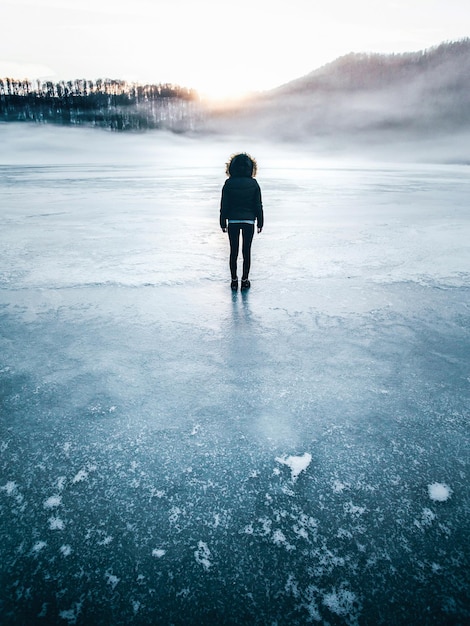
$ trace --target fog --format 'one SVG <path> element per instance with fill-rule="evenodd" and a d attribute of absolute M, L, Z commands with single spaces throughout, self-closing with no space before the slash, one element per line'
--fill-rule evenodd
<path fill-rule="evenodd" d="M 207 130 L 223 135 L 230 133 L 250 137 L 254 136 L 265 142 L 275 140 L 286 146 L 294 146 L 299 150 L 327 158 L 403 163 L 429 163 L 470 164 L 470 130 L 468 124 L 460 124 L 460 115 L 448 115 L 446 96 L 442 95 L 442 108 L 437 110 L 422 98 L 422 93 L 411 84 L 407 90 L 397 92 L 394 88 L 346 94 L 293 94 L 282 97 L 266 97 L 252 103 L 249 107 L 209 117 L 205 125 Z"/>
<path fill-rule="evenodd" d="M 470 391 L 468 166 L 397 158 L 379 161 L 373 153 L 326 150 L 234 136 L 181 136 L 159 132 L 134 135 L 82 129 L 9 124 L 1 126 L 0 406 L 1 624 L 21 624 L 459 624 L 469 620 L 469 565 L 468 412 Z M 254 241 L 250 292 L 231 293 L 227 242 L 217 223 L 226 159 L 240 149 L 257 157 L 265 212 L 265 229 Z"/>
<path fill-rule="evenodd" d="M 316 154 L 354 159 L 360 157 L 371 160 L 402 162 L 470 164 L 470 134 L 468 68 L 470 53 L 469 39 L 421 52 L 398 55 L 356 54 L 346 55 L 305 76 L 256 97 L 217 116 L 208 116 L 207 127 L 217 132 L 236 133 L 293 143 L 311 150 Z"/>

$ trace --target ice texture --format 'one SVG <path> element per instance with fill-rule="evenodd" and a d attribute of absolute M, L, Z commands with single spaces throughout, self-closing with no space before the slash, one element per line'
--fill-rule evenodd
<path fill-rule="evenodd" d="M 393 162 L 367 162 L 360 157 L 320 159 L 311 149 L 232 138 L 185 137 L 160 133 L 133 135 L 27 125 L 0 125 L 0 251 L 0 466 L 1 624 L 108 624 L 128 626 L 150 624 L 302 625 L 311 623 L 361 625 L 463 624 L 469 622 L 469 518 L 470 296 L 469 167 L 463 163 L 408 163 L 404 152 Z M 264 232 L 253 240 L 250 292 L 230 292 L 227 239 L 217 222 L 226 158 L 239 149 L 257 156 L 266 217 Z"/>

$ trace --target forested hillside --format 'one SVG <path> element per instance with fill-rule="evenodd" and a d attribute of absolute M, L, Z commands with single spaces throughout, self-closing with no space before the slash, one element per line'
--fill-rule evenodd
<path fill-rule="evenodd" d="M 0 121 L 26 121 L 102 127 L 114 130 L 138 130 L 163 128 L 179 132 L 191 131 L 233 133 L 295 141 L 307 141 L 335 137 L 355 140 L 373 138 L 428 138 L 437 135 L 470 131 L 470 38 L 418 52 L 389 55 L 354 53 L 341 57 L 305 76 L 224 110 L 211 110 L 202 103 L 194 90 L 166 84 L 144 86 L 117 80 L 79 80 L 57 83 L 7 79 L 0 80 Z"/>
<path fill-rule="evenodd" d="M 390 55 L 368 54 L 349 54 L 303 77 L 263 94 L 240 109 L 220 114 L 214 127 L 219 129 L 225 127 L 251 133 L 262 133 L 282 139 L 305 140 L 327 136 L 351 136 L 366 135 L 379 132 L 400 135 L 412 134 L 420 137 L 442 132 L 453 132 L 470 128 L 470 38 L 457 42 L 444 44 L 422 52 Z"/>
<path fill-rule="evenodd" d="M 165 128 L 176 131 L 183 131 L 191 129 L 200 122 L 201 108 L 195 91 L 168 84 L 148 85 L 138 85 L 116 80 L 78 80 L 54 83 L 37 81 L 33 83 L 27 80 L 16 80 L 7 78 L 0 81 L 0 121 L 28 121 L 69 125 L 83 125 L 109 128 L 113 130 L 140 130 L 156 128 Z"/>

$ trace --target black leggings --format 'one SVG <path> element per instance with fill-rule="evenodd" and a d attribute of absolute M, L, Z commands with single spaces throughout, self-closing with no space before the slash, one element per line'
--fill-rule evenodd
<path fill-rule="evenodd" d="M 242 233 L 242 243 L 243 269 L 242 280 L 248 279 L 251 262 L 251 246 L 254 234 L 254 224 L 244 223 L 228 223 L 228 233 L 230 244 L 230 260 L 229 262 L 232 280 L 237 279 L 237 262 L 239 250 L 239 240 L 240 230 Z"/>

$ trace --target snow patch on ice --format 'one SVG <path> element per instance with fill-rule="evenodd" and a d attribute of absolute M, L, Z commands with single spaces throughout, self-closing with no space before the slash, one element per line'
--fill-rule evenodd
<path fill-rule="evenodd" d="M 71 626 L 77 623 L 77 620 L 80 614 L 82 607 L 83 601 L 77 602 L 69 609 L 60 611 L 59 614 L 60 618 L 67 621 Z"/>
<path fill-rule="evenodd" d="M 448 500 L 452 494 L 452 490 L 447 485 L 443 483 L 438 483 L 436 482 L 428 485 L 428 491 L 429 497 L 433 500 L 442 502 Z"/>
<path fill-rule="evenodd" d="M 345 489 L 349 489 L 349 485 L 339 480 L 335 480 L 333 483 L 333 491 L 336 493 L 340 493 L 344 491 Z"/>
<path fill-rule="evenodd" d="M 12 481 L 8 481 L 4 486 L 0 487 L 0 491 L 4 491 L 8 497 L 12 497 L 20 507 L 21 512 L 25 511 L 26 505 L 24 502 L 24 496 L 19 492 L 19 488 L 16 482 Z"/>
<path fill-rule="evenodd" d="M 347 539 L 352 539 L 353 537 L 352 533 L 348 530 L 347 529 L 339 528 L 336 534 L 336 537 L 340 539 L 346 538 Z"/>
<path fill-rule="evenodd" d="M 278 529 L 273 532 L 272 539 L 273 543 L 278 546 L 279 546 L 283 545 L 288 551 L 296 550 L 295 546 L 291 544 L 287 541 L 286 537 L 283 532 L 279 529 Z"/>
<path fill-rule="evenodd" d="M 261 525 L 261 529 L 259 533 L 261 536 L 265 536 L 271 533 L 272 522 L 269 518 L 265 517 L 261 518 L 260 517 L 258 521 L 259 521 Z"/>
<path fill-rule="evenodd" d="M 310 541 L 310 537 L 315 539 L 317 535 L 318 529 L 318 522 L 313 518 L 309 516 L 304 513 L 300 513 L 295 521 L 293 525 L 293 530 L 297 537 L 305 540 Z"/>
<path fill-rule="evenodd" d="M 294 524 L 293 529 L 296 535 L 300 538 L 304 539 L 308 541 L 309 537 L 307 532 L 305 528 L 295 525 Z"/>
<path fill-rule="evenodd" d="M 37 554 L 38 553 L 44 549 L 47 545 L 47 543 L 43 541 L 38 541 L 33 545 L 32 550 L 32 552 Z"/>
<path fill-rule="evenodd" d="M 277 462 L 288 466 L 291 471 L 291 478 L 294 483 L 298 477 L 300 473 L 306 470 L 310 464 L 312 460 L 312 455 L 306 452 L 300 456 L 289 456 L 275 457 Z"/>
<path fill-rule="evenodd" d="M 112 588 L 114 590 L 117 585 L 120 581 L 120 578 L 119 578 L 110 572 L 108 570 L 105 574 L 105 575 L 107 582 Z"/>
<path fill-rule="evenodd" d="M 424 508 L 422 512 L 421 521 L 415 520 L 414 524 L 419 528 L 422 529 L 431 526 L 436 517 L 435 513 L 428 508 Z"/>
<path fill-rule="evenodd" d="M 179 518 L 183 513 L 183 512 L 179 507 L 175 506 L 174 506 L 170 509 L 168 518 L 171 525 L 175 525 L 178 522 Z"/>
<path fill-rule="evenodd" d="M 323 599 L 323 604 L 329 608 L 336 615 L 343 617 L 349 616 L 351 618 L 356 609 L 355 605 L 357 602 L 356 594 L 344 588 L 338 590 L 334 589 L 329 593 L 324 594 Z"/>
<path fill-rule="evenodd" d="M 161 558 L 166 554 L 166 550 L 162 549 L 153 549 L 152 552 L 152 556 L 157 558 Z"/>
<path fill-rule="evenodd" d="M 349 513 L 355 517 L 356 517 L 360 516 L 364 514 L 366 510 L 366 507 L 362 507 L 357 505 L 354 505 L 351 500 L 350 502 L 346 503 L 343 508 L 346 513 Z"/>
<path fill-rule="evenodd" d="M 211 553 L 206 543 L 199 540 L 197 549 L 194 553 L 195 558 L 197 563 L 203 566 L 206 571 L 208 571 L 212 565 L 211 558 Z"/>
<path fill-rule="evenodd" d="M 60 506 L 62 502 L 62 498 L 58 495 L 54 495 L 46 499 L 43 506 L 47 509 L 51 509 Z"/>
<path fill-rule="evenodd" d="M 84 469 L 82 468 L 74 477 L 72 480 L 72 483 L 75 484 L 83 481 L 87 479 L 88 477 L 88 472 Z"/>
<path fill-rule="evenodd" d="M 214 516 L 214 521 L 212 526 L 215 528 L 217 528 L 220 526 L 221 522 L 221 514 L 219 513 L 215 513 Z"/>
<path fill-rule="evenodd" d="M 289 574 L 287 581 L 285 585 L 285 590 L 287 594 L 291 594 L 293 597 L 298 598 L 300 595 L 299 587 L 297 582 L 293 574 Z"/>
<path fill-rule="evenodd" d="M 306 588 L 304 593 L 305 601 L 302 606 L 307 610 L 311 621 L 321 622 L 322 620 L 321 614 L 318 606 L 317 597 L 319 590 L 315 585 L 311 584 Z"/>
<path fill-rule="evenodd" d="M 49 529 L 52 530 L 63 530 L 65 526 L 65 524 L 61 518 L 57 517 L 52 517 L 48 519 L 49 525 Z"/>
<path fill-rule="evenodd" d="M 101 540 L 96 543 L 101 546 L 106 546 L 110 544 L 113 540 L 113 537 L 109 535 L 105 535 Z"/>
<path fill-rule="evenodd" d="M 1 487 L 1 490 L 6 492 L 7 495 L 10 496 L 14 495 L 17 490 L 18 486 L 17 485 L 14 481 L 8 481 L 5 485 Z"/>

